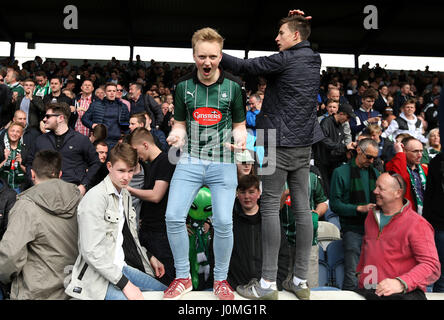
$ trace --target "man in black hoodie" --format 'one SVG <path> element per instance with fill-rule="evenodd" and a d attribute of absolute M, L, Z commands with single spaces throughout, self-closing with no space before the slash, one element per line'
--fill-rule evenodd
<path fill-rule="evenodd" d="M 262 243 L 261 239 L 262 233 L 262 227 L 259 201 L 261 194 L 258 177 L 254 175 L 246 175 L 239 178 L 237 194 L 233 210 L 233 229 L 234 241 L 227 280 L 234 289 L 239 285 L 247 284 L 252 279 L 259 279 L 261 275 L 262 261 Z M 285 237 L 285 232 L 281 231 L 281 244 L 278 259 L 278 263 L 277 286 L 278 290 L 282 290 L 282 281 L 286 278 L 289 261 L 289 251 L 288 243 Z M 273 291 L 271 296 L 262 298 L 275 298 L 276 293 Z"/>

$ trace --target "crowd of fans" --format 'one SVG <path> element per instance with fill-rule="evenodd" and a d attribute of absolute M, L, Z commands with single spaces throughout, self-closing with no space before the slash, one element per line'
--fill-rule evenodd
<path fill-rule="evenodd" d="M 14 197 L 32 186 L 30 169 L 36 152 L 46 148 L 39 136 L 50 131 L 68 132 L 64 124 L 55 119 L 63 111 L 62 103 L 68 104 L 70 113 L 65 113 L 69 130 L 76 131 L 74 149 L 80 149 L 80 158 L 76 159 L 72 150 L 65 150 L 62 146 L 68 135 L 50 141 L 62 155 L 62 179 L 78 185 L 83 195 L 107 175 L 106 162 L 108 151 L 138 127 L 148 128 L 160 150 L 167 152 L 169 148 L 166 139 L 173 124 L 175 85 L 182 76 L 192 71 L 194 65 L 180 67 L 154 61 L 143 62 L 138 55 L 133 63 L 123 63 L 114 58 L 105 64 L 90 64 L 86 59 L 80 66 L 72 66 L 65 60 L 57 63 L 49 59 L 44 60 L 38 57 L 19 66 L 17 61 L 12 62 L 7 59 L 0 61 L 0 201 L 0 240 L 7 227 L 7 214 L 15 202 Z M 351 231 L 358 236 L 343 238 L 351 246 L 362 242 L 364 220 L 347 217 L 345 205 L 354 203 L 365 216 L 375 202 L 370 194 L 360 195 L 359 203 L 349 197 L 358 191 L 352 186 L 344 187 L 343 165 L 355 161 L 359 171 L 350 170 L 358 175 L 349 177 L 350 181 L 359 180 L 360 169 L 375 168 L 366 178 L 372 193 L 377 175 L 390 170 L 402 176 L 407 185 L 407 197 L 417 212 L 422 213 L 427 204 L 426 176 L 428 163 L 441 151 L 438 117 L 438 107 L 444 78 L 442 73 L 435 73 L 427 70 L 391 72 L 377 65 L 372 69 L 366 62 L 356 75 L 351 69 L 330 68 L 322 72 L 317 107 L 319 120 L 325 139 L 312 147 L 313 181 L 318 181 L 320 187 L 316 187 L 318 201 L 311 204 L 315 234 L 313 245 L 317 245 L 316 236 L 317 221 L 339 216 L 341 232 Z M 254 158 L 245 155 L 239 162 L 239 195 L 234 208 L 234 228 L 240 239 L 247 238 L 246 233 L 253 232 L 257 240 L 256 244 L 260 242 L 260 220 L 249 218 L 256 209 L 260 198 L 259 180 L 242 176 L 254 176 Z M 260 111 L 267 85 L 266 77 L 242 77 L 246 95 L 247 127 L 251 135 L 256 135 L 255 118 Z M 242 245 L 235 239 L 229 281 L 234 285 L 250 279 L 252 274 L 260 274 L 260 262 L 250 268 L 248 276 L 238 273 L 249 261 L 261 258 L 254 255 L 259 251 L 249 251 L 254 242 L 242 241 Z M 345 249 L 345 272 L 353 273 L 359 261 L 359 252 Z M 282 241 L 294 242 L 289 215 L 284 220 L 282 212 L 283 232 L 288 238 Z M 357 286 L 357 280 L 347 276 L 343 287 L 350 290 Z M 134 206 L 139 220 L 141 201 L 132 192 Z M 432 210 L 425 208 L 424 215 L 435 227 Z M 282 211 L 288 212 L 289 206 L 284 204 L 288 192 L 283 194 Z M 308 281 L 311 287 L 317 286 L 317 274 Z M 134 181 L 133 187 L 142 189 L 143 179 Z M 436 291 L 444 290 L 442 277 L 435 287 Z M 280 264 L 279 289 L 285 277 Z M 282 254 L 283 266 L 292 258 Z M 245 200 L 248 189 L 255 200 Z M 255 230 L 241 226 L 245 222 Z M 81 170 L 89 172 L 86 176 L 80 175 Z M 212 228 L 209 220 L 205 232 Z M 248 259 L 243 256 L 243 251 L 249 254 Z M 324 203 L 320 212 L 316 207 Z M 115 115 L 109 110 L 118 110 Z M 436 240 L 437 247 L 441 241 Z"/>

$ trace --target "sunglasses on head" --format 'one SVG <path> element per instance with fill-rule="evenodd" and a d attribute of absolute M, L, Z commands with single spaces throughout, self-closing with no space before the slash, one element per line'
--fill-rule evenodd
<path fill-rule="evenodd" d="M 401 179 L 403 179 L 401 175 L 393 171 L 388 171 L 387 173 L 397 181 L 400 188 L 401 189 L 403 189 L 403 185 L 401 181 L 404 181 Z"/>

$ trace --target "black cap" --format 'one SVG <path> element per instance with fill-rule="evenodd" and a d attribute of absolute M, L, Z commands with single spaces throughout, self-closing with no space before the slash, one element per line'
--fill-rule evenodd
<path fill-rule="evenodd" d="M 352 106 L 350 104 L 344 103 L 346 104 L 340 104 L 339 107 L 338 112 L 342 112 L 347 114 L 351 117 L 349 118 L 355 118 L 356 116 L 356 115 L 353 110 Z"/>

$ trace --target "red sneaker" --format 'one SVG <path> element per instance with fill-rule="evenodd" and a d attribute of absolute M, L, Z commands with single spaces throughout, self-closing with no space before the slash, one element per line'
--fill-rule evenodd
<path fill-rule="evenodd" d="M 214 281 L 213 291 L 219 300 L 234 300 L 234 297 L 233 290 L 226 280 L 222 280 L 224 281 Z"/>
<path fill-rule="evenodd" d="M 166 300 L 177 300 L 181 298 L 181 296 L 187 293 L 192 290 L 192 283 L 191 278 L 182 278 L 180 279 L 176 278 L 164 292 L 163 299 Z"/>

